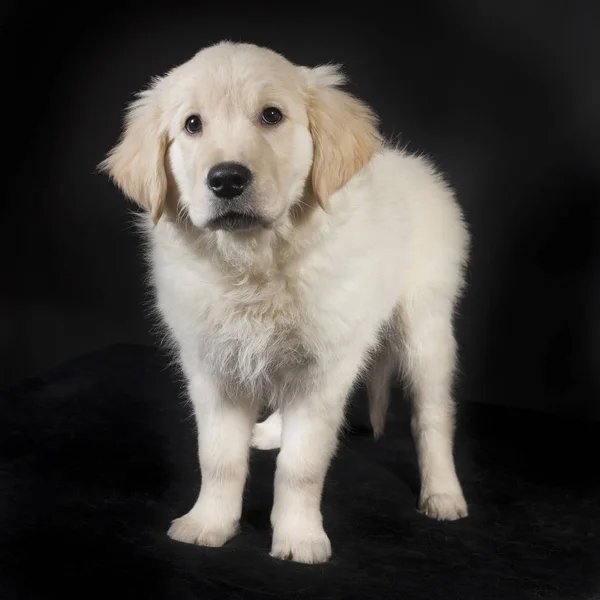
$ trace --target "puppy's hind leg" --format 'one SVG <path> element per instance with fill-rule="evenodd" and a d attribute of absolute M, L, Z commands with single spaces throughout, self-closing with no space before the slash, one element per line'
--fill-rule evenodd
<path fill-rule="evenodd" d="M 401 315 L 404 352 L 403 357 L 404 372 L 412 389 L 412 433 L 416 447 L 421 481 L 419 508 L 424 514 L 439 520 L 453 520 L 467 516 L 468 510 L 456 472 L 453 454 L 454 420 L 454 402 L 452 396 L 452 388 L 456 359 L 456 345 L 453 329 L 453 297 L 431 290 L 423 290 L 405 303 Z"/>
<path fill-rule="evenodd" d="M 278 449 L 281 445 L 282 423 L 281 414 L 279 410 L 275 410 L 267 419 L 260 423 L 254 425 L 251 444 L 253 448 L 264 450 Z"/>

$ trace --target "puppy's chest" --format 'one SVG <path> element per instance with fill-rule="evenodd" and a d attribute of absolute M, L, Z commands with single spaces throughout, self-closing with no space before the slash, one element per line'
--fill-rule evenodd
<path fill-rule="evenodd" d="M 225 290 L 220 299 L 212 303 L 205 314 L 203 334 L 200 343 L 201 358 L 218 374 L 241 382 L 263 380 L 273 383 L 301 372 L 316 361 L 316 350 L 311 342 L 311 328 L 310 317 L 302 307 L 303 301 L 297 293 L 291 292 L 275 282 L 272 286 L 258 286 L 251 288 Z"/>

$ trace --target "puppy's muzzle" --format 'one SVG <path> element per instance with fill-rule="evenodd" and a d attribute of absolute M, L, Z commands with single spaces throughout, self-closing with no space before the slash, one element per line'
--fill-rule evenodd
<path fill-rule="evenodd" d="M 215 230 L 234 231 L 253 229 L 259 227 L 267 227 L 268 223 L 257 211 L 254 205 L 250 188 L 253 178 L 252 172 L 242 164 L 234 162 L 221 162 L 212 167 L 207 175 L 206 184 L 213 194 L 213 216 L 207 225 L 209 229 Z"/>

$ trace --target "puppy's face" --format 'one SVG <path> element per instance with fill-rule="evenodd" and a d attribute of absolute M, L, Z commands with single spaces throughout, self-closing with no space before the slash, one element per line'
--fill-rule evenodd
<path fill-rule="evenodd" d="M 128 196 L 150 210 L 156 223 L 169 205 L 201 229 L 232 231 L 271 227 L 308 193 L 313 193 L 322 204 L 369 160 L 379 143 L 374 117 L 369 108 L 337 87 L 343 79 L 334 67 L 305 68 L 296 66 L 272 51 L 247 44 L 221 43 L 199 52 L 194 58 L 154 82 L 151 88 L 141 94 L 128 111 L 124 135 L 102 165 Z"/>
<path fill-rule="evenodd" d="M 298 69 L 276 54 L 252 47 L 236 48 L 229 45 L 220 45 L 205 50 L 180 69 L 169 90 L 170 101 L 176 105 L 171 116 L 169 157 L 171 170 L 180 192 L 180 202 L 195 225 L 200 228 L 233 230 L 270 225 L 284 214 L 301 196 L 312 165 L 313 148 L 305 102 L 305 83 Z"/>

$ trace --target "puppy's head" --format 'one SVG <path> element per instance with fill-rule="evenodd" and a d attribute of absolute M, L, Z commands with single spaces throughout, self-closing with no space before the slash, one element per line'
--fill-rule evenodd
<path fill-rule="evenodd" d="M 272 51 L 252 45 L 224 42 L 203 50 L 190 60 L 152 83 L 128 109 L 122 138 L 101 164 L 127 196 L 147 209 L 156 223 L 168 207 L 187 215 L 197 228 L 232 231 L 271 226 L 311 191 L 321 205 L 368 162 L 380 143 L 375 117 L 368 107 L 338 87 L 344 79 L 336 67 L 326 66 L 314 68 L 298 67 Z"/>

